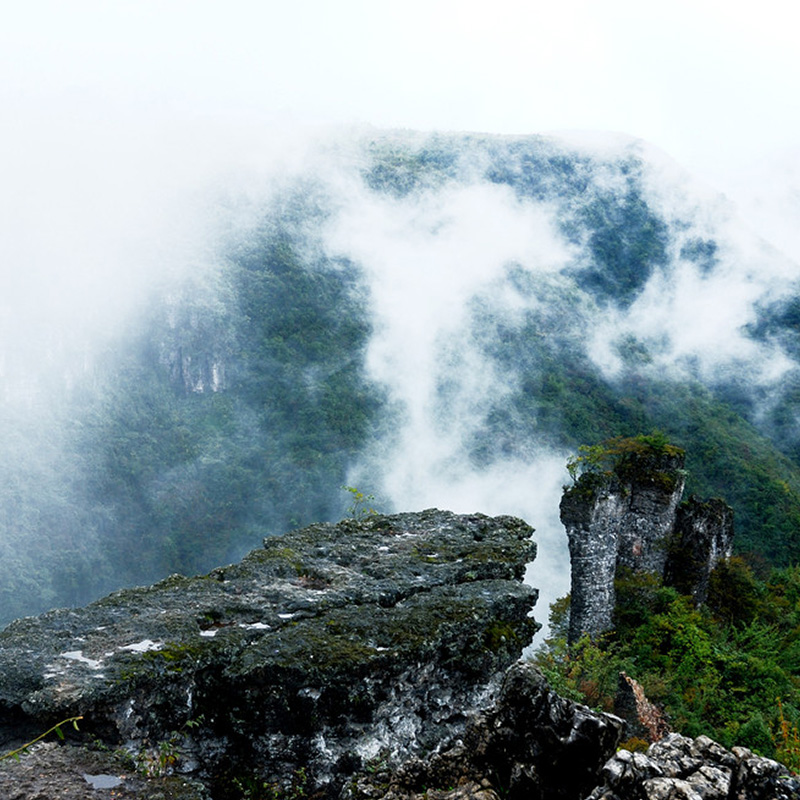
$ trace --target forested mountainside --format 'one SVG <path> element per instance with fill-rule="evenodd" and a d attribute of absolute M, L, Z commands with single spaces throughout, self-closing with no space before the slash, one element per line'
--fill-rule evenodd
<path fill-rule="evenodd" d="M 266 535 L 347 514 L 349 483 L 375 495 L 382 511 L 448 503 L 454 486 L 484 487 L 538 527 L 537 515 L 555 515 L 560 493 L 554 492 L 550 511 L 536 498 L 525 466 L 563 464 L 578 444 L 660 430 L 687 452 L 687 490 L 706 496 L 722 495 L 735 508 L 738 550 L 781 567 L 800 559 L 800 298 L 796 265 L 752 235 L 723 199 L 701 188 L 665 157 L 639 142 L 619 138 L 600 145 L 554 138 L 394 133 L 341 137 L 322 145 L 308 165 L 253 193 L 226 187 L 216 199 L 224 209 L 212 252 L 180 275 L 154 286 L 147 305 L 112 336 L 77 347 L 63 331 L 40 346 L 49 359 L 33 371 L 11 341 L 3 344 L 2 477 L 0 484 L 0 620 L 87 601 L 115 587 L 153 581 L 172 572 L 196 573 L 239 556 Z"/>

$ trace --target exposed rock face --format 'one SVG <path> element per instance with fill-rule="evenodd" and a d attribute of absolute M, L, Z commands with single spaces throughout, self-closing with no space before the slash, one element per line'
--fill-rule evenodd
<path fill-rule="evenodd" d="M 391 800 L 423 800 L 425 790 L 434 787 L 465 787 L 446 800 L 457 800 L 459 794 L 499 790 L 509 799 L 577 800 L 586 796 L 595 785 L 603 765 L 613 755 L 622 735 L 624 723 L 613 715 L 596 713 L 584 706 L 565 699 L 552 692 L 540 672 L 530 664 L 519 662 L 507 671 L 497 703 L 473 718 L 457 746 L 421 760 L 413 760 L 393 774 L 364 775 L 357 782 L 354 794 L 361 797 Z"/>
<path fill-rule="evenodd" d="M 139 765 L 157 763 L 165 743 L 175 742 L 176 766 L 214 783 L 248 771 L 285 787 L 301 768 L 309 785 L 337 792 L 349 775 L 374 758 L 392 765 L 437 749 L 463 735 L 468 716 L 496 696 L 502 671 L 518 657 L 538 626 L 529 615 L 537 592 L 521 583 L 526 564 L 535 558 L 530 526 L 510 517 L 461 516 L 431 511 L 315 526 L 268 540 L 239 563 L 196 578 L 173 577 L 151 587 L 119 592 L 80 610 L 58 610 L 12 623 L 0 636 L 0 706 L 6 743 L 40 732 L 62 718 L 83 714 L 81 729 L 138 755 Z"/>
<path fill-rule="evenodd" d="M 584 633 L 594 638 L 611 629 L 615 602 L 614 581 L 619 568 L 657 574 L 702 602 L 707 595 L 709 574 L 720 559 L 730 556 L 733 533 L 732 509 L 719 499 L 702 503 L 693 496 L 683 508 L 679 506 L 684 489 L 683 454 L 672 447 L 669 452 L 627 456 L 622 467 L 606 473 L 586 473 L 571 487 L 565 490 L 560 507 L 561 519 L 567 530 L 571 562 L 571 595 L 569 641 L 575 643 Z"/>
<path fill-rule="evenodd" d="M 632 458 L 622 476 L 618 471 L 600 475 L 593 473 L 584 474 L 573 488 L 565 490 L 560 507 L 561 518 L 567 530 L 570 551 L 572 580 L 569 640 L 575 642 L 585 633 L 594 638 L 611 628 L 615 602 L 614 580 L 618 567 L 624 566 L 633 570 L 662 573 L 667 556 L 666 541 L 675 524 L 675 514 L 684 489 L 683 455 L 666 455 L 646 458 Z"/>
<path fill-rule="evenodd" d="M 596 491 L 586 496 L 565 492 L 561 502 L 561 519 L 567 529 L 571 567 L 571 591 L 569 641 L 576 642 L 584 632 L 595 638 L 612 627 L 612 619 L 615 602 L 614 582 L 619 544 L 619 524 L 624 514 L 624 500 L 620 490 L 611 491 L 613 487 L 610 482 L 606 488 L 598 487 Z"/>
<path fill-rule="evenodd" d="M 340 800 L 497 800 L 501 796 L 507 800 L 582 800 L 597 783 L 604 763 L 614 754 L 624 723 L 612 715 L 595 713 L 552 692 L 540 672 L 531 665 L 519 661 L 506 672 L 494 703 L 469 717 L 458 739 L 440 741 L 441 748 L 394 766 L 383 755 L 360 767 L 353 761 L 350 779 L 340 785 Z M 201 780 L 181 775 L 148 778 L 132 774 L 116 752 L 50 744 L 39 746 L 19 762 L 0 766 L 0 795 L 6 800 L 29 800 L 56 797 L 66 800 L 81 800 L 96 795 L 90 787 L 112 788 L 111 796 L 125 800 L 207 800 L 213 796 Z M 314 786 L 306 783 L 283 792 L 279 786 L 258 784 L 254 793 L 243 795 L 241 787 L 216 785 L 213 798 L 319 797 Z"/>
<path fill-rule="evenodd" d="M 730 752 L 707 737 L 701 736 L 694 740 L 673 733 L 650 746 L 646 754 L 621 750 L 603 768 L 604 783 L 591 793 L 588 800 L 797 800 L 800 796 L 800 780 L 789 776 L 786 768 L 774 761 L 756 756 L 746 748 L 735 748 Z"/>
<path fill-rule="evenodd" d="M 48 742 L 34 747 L 18 761 L 4 762 L 0 767 L 0 796 L 5 800 L 124 800 L 211 800 L 208 791 L 201 781 L 182 775 L 172 775 L 155 778 L 140 775 L 116 753 Z"/>
<path fill-rule="evenodd" d="M 627 736 L 636 737 L 649 742 L 655 742 L 667 735 L 670 731 L 667 721 L 662 711 L 648 700 L 641 685 L 622 671 L 619 676 L 619 685 L 614 701 L 614 713 L 626 722 Z"/>
<path fill-rule="evenodd" d="M 692 595 L 698 605 L 707 601 L 710 576 L 718 561 L 731 557 L 734 532 L 733 511 L 723 500 L 713 499 L 703 502 L 692 495 L 687 502 L 679 507 L 676 521 L 674 538 L 665 567 L 664 580 L 683 593 Z"/>

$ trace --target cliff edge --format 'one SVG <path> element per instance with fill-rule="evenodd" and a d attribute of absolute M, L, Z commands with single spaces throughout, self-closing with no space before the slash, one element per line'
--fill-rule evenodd
<path fill-rule="evenodd" d="M 257 780 L 289 787 L 301 774 L 307 787 L 339 791 L 347 777 L 373 760 L 395 765 L 458 737 L 469 714 L 496 696 L 503 671 L 518 658 L 539 626 L 529 615 L 538 592 L 522 583 L 525 567 L 535 556 L 533 529 L 519 519 L 429 511 L 317 525 L 270 539 L 238 563 L 192 579 L 175 575 L 153 586 L 117 592 L 82 609 L 63 609 L 11 623 L 0 637 L 0 745 L 3 751 L 69 717 L 82 716 L 80 731 L 132 755 L 138 770 L 155 774 L 180 770 L 214 783 Z"/>

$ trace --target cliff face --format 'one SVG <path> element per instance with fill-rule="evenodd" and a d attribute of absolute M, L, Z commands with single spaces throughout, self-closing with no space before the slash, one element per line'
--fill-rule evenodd
<path fill-rule="evenodd" d="M 704 502 L 693 496 L 686 503 L 679 507 L 672 544 L 664 573 L 665 582 L 682 592 L 693 596 L 698 605 L 707 599 L 711 572 L 719 561 L 730 557 L 734 532 L 733 509 L 720 499 L 711 499 Z"/>
<path fill-rule="evenodd" d="M 590 494 L 565 493 L 560 506 L 562 520 L 567 530 L 571 563 L 570 642 L 576 641 L 583 632 L 593 637 L 611 628 L 614 605 L 614 583 L 619 545 L 619 526 L 625 510 L 622 493 L 610 484 L 606 487 L 598 487 Z"/>
<path fill-rule="evenodd" d="M 119 592 L 79 610 L 63 609 L 12 623 L 0 636 L 0 707 L 6 742 L 2 750 L 64 718 L 82 715 L 81 730 L 134 754 L 138 768 L 158 772 L 170 747 L 176 750 L 175 765 L 211 782 L 255 772 L 258 778 L 288 786 L 301 769 L 309 787 L 340 788 L 347 776 L 373 759 L 393 764 L 440 746 L 463 732 L 466 717 L 496 694 L 501 674 L 519 656 L 538 626 L 529 615 L 537 592 L 521 582 L 526 566 L 535 556 L 532 529 L 519 519 L 431 511 L 315 526 L 268 540 L 239 563 L 193 579 L 175 576 L 151 587 Z"/>
<path fill-rule="evenodd" d="M 730 556 L 733 533 L 733 511 L 721 500 L 702 502 L 693 497 L 680 506 L 685 483 L 683 453 L 673 447 L 662 452 L 644 451 L 625 456 L 612 471 L 584 473 L 574 486 L 565 490 L 560 507 L 561 519 L 567 530 L 571 562 L 571 598 L 569 640 L 575 643 L 584 633 L 594 638 L 611 628 L 615 604 L 614 581 L 619 569 L 656 574 L 702 603 L 706 598 L 710 573 L 719 560 Z"/>

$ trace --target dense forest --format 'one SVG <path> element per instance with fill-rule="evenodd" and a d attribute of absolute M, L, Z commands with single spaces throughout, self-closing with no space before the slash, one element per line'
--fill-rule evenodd
<path fill-rule="evenodd" d="M 218 241 L 215 256 L 168 285 L 156 286 L 139 313 L 93 349 L 81 370 L 65 379 L 57 358 L 35 394 L 2 405 L 3 474 L 0 483 L 0 621 L 90 599 L 121 586 L 152 581 L 172 572 L 195 573 L 240 556 L 267 535 L 346 514 L 353 480 L 388 512 L 409 500 L 384 479 L 404 459 L 425 457 L 402 443 L 406 431 L 416 444 L 440 444 L 436 462 L 406 464 L 407 473 L 484 476 L 498 464 L 535 462 L 544 454 L 564 455 L 584 443 L 659 429 L 687 451 L 688 491 L 726 498 L 736 510 L 737 550 L 754 569 L 754 595 L 770 605 L 770 568 L 783 569 L 784 595 L 795 591 L 794 566 L 800 562 L 800 329 L 797 286 L 768 280 L 730 327 L 739 355 L 719 354 L 699 329 L 689 345 L 676 286 L 690 278 L 707 299 L 709 316 L 728 302 L 721 288 L 776 273 L 780 255 L 756 242 L 743 249 L 730 234 L 733 223 L 714 203 L 705 208 L 691 195 L 684 175 L 653 167 L 651 152 L 628 140 L 603 153 L 542 137 L 422 136 L 408 133 L 367 137 L 329 149 L 327 167 L 288 179 Z M 15 397 L 15 374 L 2 374 L 4 397 Z M 659 609 L 679 601 L 653 588 Z M 674 314 L 652 315 L 653 302 Z"/>

